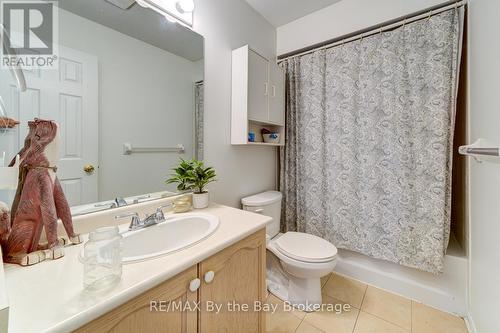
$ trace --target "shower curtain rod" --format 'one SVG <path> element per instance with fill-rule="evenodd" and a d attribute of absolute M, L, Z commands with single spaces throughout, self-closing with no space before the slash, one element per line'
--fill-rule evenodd
<path fill-rule="evenodd" d="M 468 1 L 464 0 L 458 1 L 452 0 L 423 10 L 388 21 L 360 30 L 323 42 L 319 43 L 291 52 L 278 56 L 278 63 L 288 59 L 308 54 L 320 50 L 330 48 L 370 36 L 379 33 L 397 28 L 406 24 L 430 17 L 452 8 L 458 8 L 466 5 Z"/>

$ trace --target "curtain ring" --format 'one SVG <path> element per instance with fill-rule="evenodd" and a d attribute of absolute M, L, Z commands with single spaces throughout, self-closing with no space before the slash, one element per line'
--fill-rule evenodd
<path fill-rule="evenodd" d="M 432 9 L 429 13 L 428 18 L 428 20 L 430 20 L 432 15 Z"/>
<path fill-rule="evenodd" d="M 341 47 L 343 48 L 345 44 L 345 40 L 344 38 L 341 42 Z"/>
<path fill-rule="evenodd" d="M 383 30 L 381 27 L 379 30 L 379 34 L 382 35 Z"/>

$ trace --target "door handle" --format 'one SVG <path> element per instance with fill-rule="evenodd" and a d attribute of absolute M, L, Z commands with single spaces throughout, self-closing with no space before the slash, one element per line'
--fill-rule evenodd
<path fill-rule="evenodd" d="M 95 171 L 95 167 L 91 164 L 86 164 L 88 165 L 85 165 L 83 169 L 87 174 L 91 174 Z"/>
<path fill-rule="evenodd" d="M 214 280 L 215 274 L 213 271 L 209 271 L 204 274 L 204 281 L 208 284 L 212 282 Z"/>

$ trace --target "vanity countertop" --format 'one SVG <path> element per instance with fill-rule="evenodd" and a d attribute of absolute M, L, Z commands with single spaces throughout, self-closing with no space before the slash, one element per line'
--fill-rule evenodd
<path fill-rule="evenodd" d="M 95 294 L 86 293 L 82 288 L 83 268 L 77 257 L 83 245 L 72 246 L 65 248 L 65 257 L 54 261 L 49 261 L 29 267 L 5 265 L 5 277 L 10 306 L 9 333 L 48 332 L 66 332 L 74 330 L 172 277 L 242 239 L 263 228 L 270 222 L 272 218 L 225 206 L 212 204 L 209 208 L 197 211 L 210 213 L 219 217 L 220 223 L 218 229 L 208 238 L 186 249 L 157 258 L 123 266 L 123 272 L 121 282 L 108 291 Z"/>

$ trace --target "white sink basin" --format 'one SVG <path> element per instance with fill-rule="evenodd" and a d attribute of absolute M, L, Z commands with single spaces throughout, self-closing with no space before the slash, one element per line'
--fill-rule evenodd
<path fill-rule="evenodd" d="M 123 262 L 127 263 L 146 260 L 171 253 L 188 247 L 197 243 L 211 235 L 217 229 L 220 220 L 214 215 L 203 213 L 186 213 L 184 214 L 177 214 L 169 216 L 165 222 L 146 228 L 124 233 L 123 236 Z"/>

